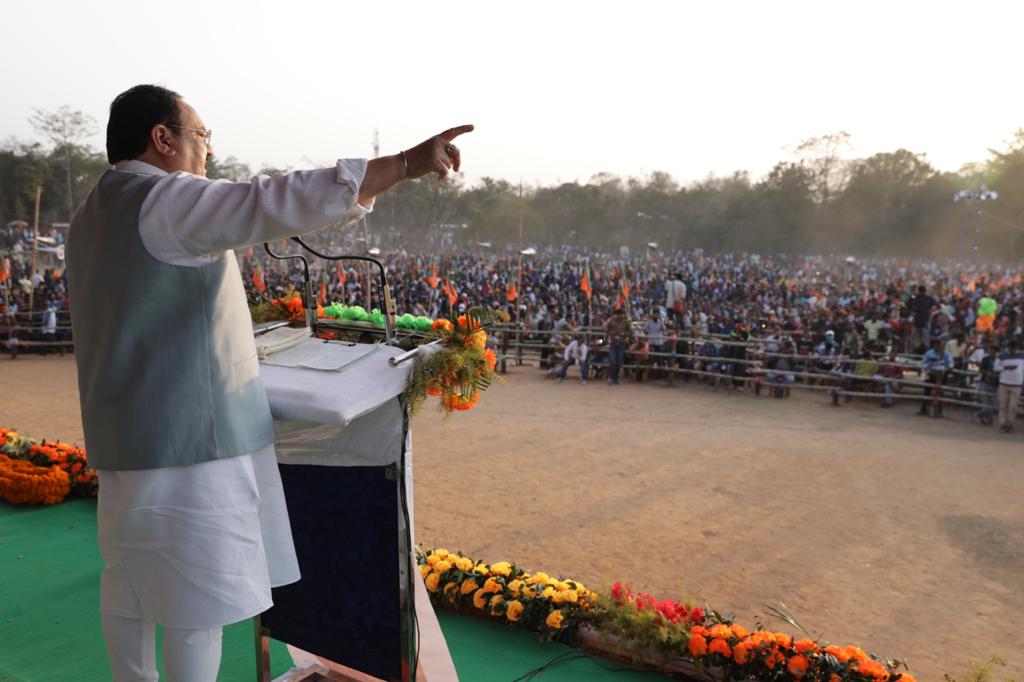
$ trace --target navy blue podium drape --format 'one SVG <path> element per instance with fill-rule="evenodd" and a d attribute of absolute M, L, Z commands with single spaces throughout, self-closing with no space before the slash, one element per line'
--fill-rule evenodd
<path fill-rule="evenodd" d="M 346 467 L 281 464 L 280 468 L 301 575 L 299 582 L 273 590 L 274 606 L 260 617 L 272 637 L 338 663 L 384 679 L 399 679 L 401 658 L 398 520 L 398 482 L 387 475 L 388 467 Z"/>

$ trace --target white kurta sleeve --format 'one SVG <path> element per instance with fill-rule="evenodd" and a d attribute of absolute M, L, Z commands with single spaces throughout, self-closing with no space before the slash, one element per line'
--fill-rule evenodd
<path fill-rule="evenodd" d="M 356 202 L 367 164 L 365 159 L 338 160 L 335 168 L 290 172 L 271 177 L 257 176 L 249 182 L 214 180 L 183 172 L 173 173 L 161 179 L 150 192 L 140 211 L 140 234 L 148 251 L 159 260 L 180 265 L 198 265 L 206 256 L 237 248 L 314 232 L 332 225 L 358 220 L 369 211 Z"/>

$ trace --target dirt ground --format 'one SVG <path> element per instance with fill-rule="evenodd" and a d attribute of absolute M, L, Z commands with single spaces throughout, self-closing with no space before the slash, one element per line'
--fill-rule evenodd
<path fill-rule="evenodd" d="M 416 533 L 421 546 L 442 546 L 491 561 L 512 560 L 527 568 L 579 579 L 595 587 L 620 579 L 660 597 L 696 596 L 751 626 L 759 619 L 775 629 L 789 627 L 766 616 L 764 606 L 783 602 L 814 635 L 891 657 L 905 657 L 919 680 L 942 680 L 942 673 L 963 674 L 968 662 L 996 654 L 1008 657 L 1007 676 L 1024 677 L 1024 435 L 1004 436 L 957 411 L 942 421 L 914 416 L 916 405 L 904 404 L 890 411 L 860 401 L 834 409 L 821 394 L 799 394 L 783 401 L 699 386 L 608 385 L 546 382 L 536 368 L 515 368 L 506 385 L 490 389 L 476 410 L 454 416 L 445 424 L 429 405 L 414 421 Z M 0 423 L 36 436 L 83 442 L 72 357 L 23 357 L 13 361 L 0 357 Z"/>

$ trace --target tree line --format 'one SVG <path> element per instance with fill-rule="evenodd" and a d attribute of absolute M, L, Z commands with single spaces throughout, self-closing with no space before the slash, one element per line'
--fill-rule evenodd
<path fill-rule="evenodd" d="M 582 183 L 522 187 L 506 180 L 486 177 L 471 186 L 457 178 L 442 182 L 430 177 L 402 184 L 380 198 L 370 219 L 373 233 L 399 234 L 410 247 L 437 243 L 444 233 L 457 242 L 516 242 L 521 221 L 525 244 L 572 244 L 611 249 L 624 244 L 638 249 L 653 241 L 663 250 L 701 248 L 710 251 L 817 254 L 833 253 L 869 256 L 1006 261 L 1024 258 L 1024 128 L 998 150 L 990 150 L 989 158 L 952 173 L 937 171 L 924 154 L 902 149 L 849 160 L 850 137 L 845 131 L 804 140 L 762 178 L 755 178 L 743 170 L 682 185 L 664 171 L 637 178 L 601 173 Z M 19 218 L 31 222 L 37 186 L 42 186 L 41 225 L 65 221 L 108 165 L 104 154 L 82 143 L 97 127 L 92 118 L 64 106 L 56 112 L 36 111 L 31 121 L 42 140 L 27 142 L 10 139 L 0 145 L 0 225 Z M 210 158 L 208 176 L 246 181 L 255 173 L 246 163 L 232 156 Z M 957 192 L 986 188 L 999 194 L 995 201 L 953 201 Z M 286 169 L 260 168 L 256 172 L 271 174 Z"/>

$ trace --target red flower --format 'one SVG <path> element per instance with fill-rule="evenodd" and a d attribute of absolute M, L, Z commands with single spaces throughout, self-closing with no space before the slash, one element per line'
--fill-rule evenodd
<path fill-rule="evenodd" d="M 626 583 L 625 585 L 618 581 L 616 581 L 611 588 L 612 595 L 615 600 L 620 603 L 626 600 L 632 600 L 633 594 L 630 586 Z"/>

